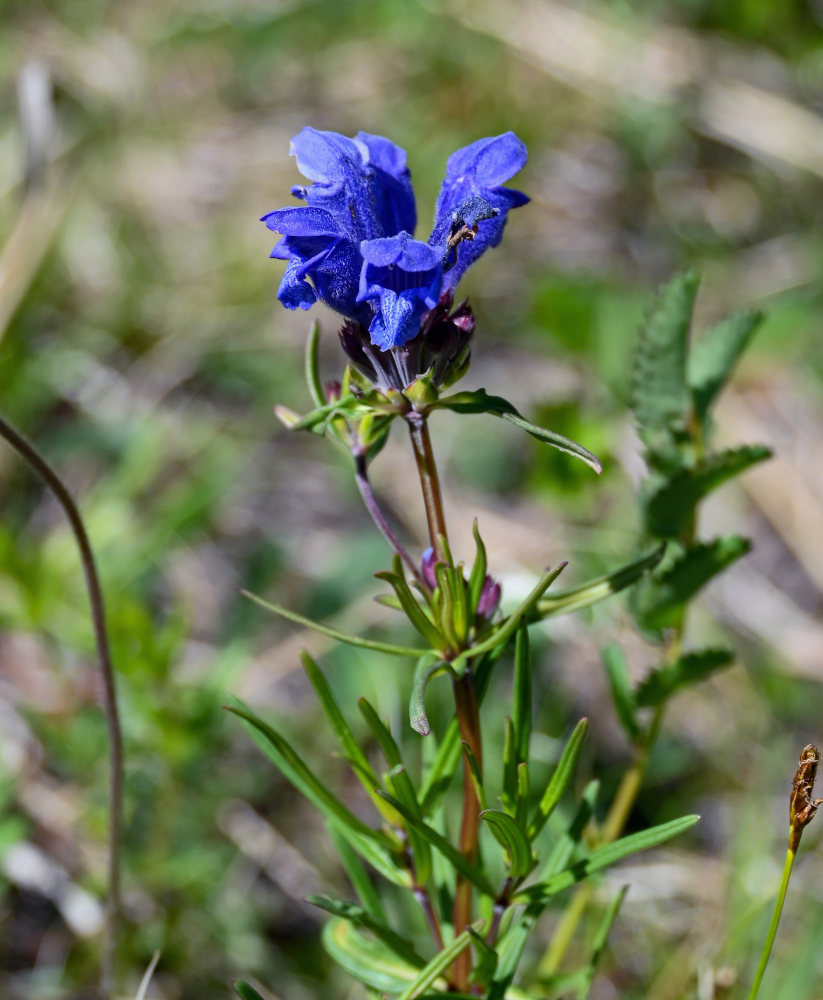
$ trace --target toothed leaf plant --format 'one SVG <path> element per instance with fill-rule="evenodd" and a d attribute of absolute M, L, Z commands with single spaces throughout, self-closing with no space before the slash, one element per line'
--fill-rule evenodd
<path fill-rule="evenodd" d="M 231 706 L 266 756 L 324 817 L 351 887 L 348 899 L 327 892 L 309 899 L 329 916 L 322 937 L 328 954 L 373 997 L 484 997 L 500 1000 L 545 996 L 546 985 L 585 998 L 626 890 L 607 900 L 585 963 L 564 970 L 564 956 L 599 874 L 636 852 L 655 847 L 689 829 L 699 818 L 690 815 L 624 836 L 624 828 L 669 700 L 731 662 L 727 649 L 687 649 L 683 627 L 689 602 L 713 577 L 746 553 L 749 543 L 737 536 L 700 540 L 697 529 L 698 507 L 707 494 L 768 456 L 768 449 L 750 445 L 714 453 L 709 447 L 713 406 L 757 323 L 756 315 L 733 317 L 691 345 L 689 335 L 697 278 L 679 275 L 663 291 L 643 328 L 635 356 L 631 401 L 649 472 L 640 500 L 646 532 L 635 557 L 606 576 L 561 590 L 555 585 L 566 564 L 535 570 L 532 588 L 517 605 L 505 599 L 476 521 L 473 553 L 452 552 L 430 429 L 443 409 L 471 418 L 493 415 L 601 473 L 600 461 L 584 446 L 533 423 L 510 401 L 482 390 L 452 390 L 468 370 L 475 332 L 474 313 L 454 292 L 462 275 L 481 255 L 501 242 L 511 211 L 528 204 L 528 196 L 506 185 L 526 165 L 526 147 L 513 133 L 477 140 L 449 157 L 430 235 L 417 239 L 415 201 L 405 152 L 385 138 L 360 132 L 355 138 L 305 127 L 292 141 L 292 154 L 308 183 L 291 189 L 299 204 L 267 213 L 262 220 L 279 237 L 271 256 L 286 263 L 277 297 L 286 308 L 307 310 L 320 300 L 342 317 L 338 338 L 346 359 L 338 377 L 325 382 L 319 370 L 317 324 L 308 336 L 306 370 L 313 408 L 303 416 L 279 406 L 276 412 L 286 427 L 327 437 L 348 450 L 362 500 L 393 553 L 377 578 L 385 588 L 379 600 L 407 619 L 413 639 L 401 644 L 346 633 L 254 596 L 263 607 L 377 658 L 394 658 L 398 686 L 409 700 L 408 722 L 395 731 L 365 697 L 355 706 L 338 702 L 320 664 L 304 651 L 302 661 L 345 765 L 363 789 L 369 815 L 319 777 L 304 746 L 292 745 L 272 722 L 238 702 Z M 533 755 L 530 629 L 556 615 L 577 611 L 635 584 L 632 608 L 642 631 L 661 645 L 660 663 L 637 685 L 621 648 L 608 646 L 603 659 L 616 712 L 636 756 L 613 802 L 599 803 L 597 782 L 582 785 L 577 771 L 589 723 L 570 719 L 567 742 L 549 772 Z M 424 552 L 409 551 L 390 524 L 371 485 L 370 471 L 394 424 L 408 433 L 429 535 Z M 548 954 L 524 976 L 520 967 L 532 932 L 546 910 L 572 898 L 579 895 L 557 924 Z M 480 712 L 495 672 L 510 672 L 511 703 Z M 450 689 L 453 709 L 448 720 L 427 710 L 432 685 Z M 236 984 L 242 1000 L 257 995 L 247 983 Z M 448 789 L 463 784 L 459 808 Z M 502 747 L 502 759 L 490 759 L 489 745 Z"/>

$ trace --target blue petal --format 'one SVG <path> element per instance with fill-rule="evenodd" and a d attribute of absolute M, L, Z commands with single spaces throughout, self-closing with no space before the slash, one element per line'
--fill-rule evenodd
<path fill-rule="evenodd" d="M 449 159 L 436 210 L 435 225 L 428 243 L 441 251 L 444 270 L 444 290 L 453 288 L 466 270 L 487 248 L 500 242 L 509 210 L 529 202 L 528 197 L 519 191 L 501 186 L 525 165 L 527 158 L 526 147 L 514 133 L 509 132 L 499 136 L 481 139 L 455 152 Z"/>
<path fill-rule="evenodd" d="M 287 308 L 293 310 L 299 308 L 306 310 L 311 307 L 317 299 L 316 292 L 304 277 L 297 274 L 299 260 L 293 260 L 288 265 L 281 281 L 277 295 L 278 300 Z"/>
<path fill-rule="evenodd" d="M 414 199 L 403 150 L 383 138 L 362 133 L 354 140 L 333 132 L 316 130 L 306 127 L 292 140 L 291 149 L 301 172 L 314 183 L 304 191 L 308 206 L 326 209 L 355 242 L 393 235 L 401 229 L 414 227 Z"/>
<path fill-rule="evenodd" d="M 363 260 L 358 297 L 358 302 L 368 302 L 375 310 L 374 318 L 369 326 L 372 341 L 383 350 L 401 345 L 418 334 L 423 315 L 437 304 L 442 284 L 442 273 L 438 251 L 402 232 L 399 236 L 363 242 L 360 249 Z"/>

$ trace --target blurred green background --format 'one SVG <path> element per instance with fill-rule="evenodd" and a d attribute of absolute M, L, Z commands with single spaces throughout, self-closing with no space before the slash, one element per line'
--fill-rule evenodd
<path fill-rule="evenodd" d="M 689 626 L 692 637 L 733 641 L 738 665 L 679 701 L 667 721 L 633 825 L 702 812 L 700 832 L 609 877 L 632 884 L 592 998 L 736 996 L 749 981 L 781 865 L 789 783 L 802 745 L 823 739 L 823 555 L 821 275 L 823 271 L 823 5 L 785 0 L 647 2 L 243 0 L 5 2 L 0 3 L 0 407 L 62 470 L 86 513 L 107 593 L 128 749 L 122 996 L 132 996 L 155 949 L 161 953 L 149 998 L 227 998 L 232 975 L 255 979 L 285 1000 L 361 995 L 326 960 L 317 941 L 323 917 L 302 899 L 323 884 L 348 894 L 321 822 L 264 761 L 222 707 L 228 692 L 277 717 L 338 787 L 343 778 L 296 659 L 302 645 L 316 653 L 347 706 L 363 692 L 403 730 L 410 677 L 373 655 L 335 650 L 244 601 L 240 586 L 354 630 L 381 624 L 389 613 L 372 601 L 389 554 L 358 501 L 348 458 L 317 438 L 286 433 L 272 417 L 273 403 L 308 408 L 300 370 L 308 315 L 285 312 L 274 299 L 282 264 L 267 260 L 273 238 L 256 219 L 289 201 L 288 187 L 299 180 L 287 143 L 302 126 L 386 134 L 408 150 L 425 232 L 449 152 L 479 137 L 513 129 L 527 142 L 531 162 L 516 182 L 534 201 L 511 216 L 503 243 L 463 281 L 480 320 L 467 387 L 484 386 L 603 457 L 604 478 L 487 417 L 437 418 L 433 428 L 458 555 L 470 558 L 470 522 L 477 515 L 508 607 L 545 565 L 568 558 L 567 585 L 630 560 L 643 549 L 634 494 L 643 469 L 625 401 L 633 335 L 657 284 L 685 264 L 702 271 L 698 327 L 744 306 L 762 308 L 768 316 L 717 417 L 720 442 L 768 442 L 778 457 L 709 503 L 702 533 L 738 530 L 755 538 L 755 552 L 704 594 Z M 84 589 L 72 539 L 54 502 L 7 448 L 0 453 L 0 986 L 3 1000 L 82 997 L 96 974 L 105 862 L 106 751 Z M 550 761 L 571 723 L 588 714 L 594 730 L 581 778 L 600 776 L 607 800 L 629 756 L 611 710 L 598 657 L 602 644 L 618 637 L 639 677 L 654 660 L 620 601 L 552 622 L 541 636 L 536 755 Z M 806 834 L 771 972 L 770 997 L 819 1000 L 823 968 L 823 863 L 815 824 Z M 415 552 L 426 544 L 407 446 L 398 430 L 373 470 L 374 485 Z M 327 377 L 341 373 L 335 318 L 318 307 Z"/>

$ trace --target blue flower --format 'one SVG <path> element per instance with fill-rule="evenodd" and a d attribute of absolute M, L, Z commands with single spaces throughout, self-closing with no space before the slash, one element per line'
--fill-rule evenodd
<path fill-rule="evenodd" d="M 503 186 L 527 161 L 526 147 L 512 132 L 479 140 L 451 155 L 436 207 L 434 230 L 426 243 L 415 239 L 416 207 L 405 152 L 385 138 L 361 132 L 353 139 L 331 132 L 305 128 L 292 140 L 291 151 L 302 174 L 313 183 L 291 189 L 306 205 L 282 209 L 266 214 L 261 221 L 281 236 L 270 256 L 287 261 L 277 298 L 289 309 L 308 309 L 318 299 L 368 332 L 368 341 L 382 352 L 393 351 L 411 342 L 427 326 L 433 328 L 432 311 L 439 307 L 436 324 L 441 327 L 452 301 L 454 287 L 464 272 L 487 248 L 500 242 L 509 210 L 529 201 L 526 195 Z"/>

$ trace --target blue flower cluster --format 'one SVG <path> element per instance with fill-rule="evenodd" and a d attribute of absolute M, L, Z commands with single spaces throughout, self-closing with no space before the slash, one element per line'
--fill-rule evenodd
<path fill-rule="evenodd" d="M 288 262 L 277 296 L 286 307 L 307 309 L 318 299 L 368 332 L 371 343 L 384 352 L 402 347 L 418 335 L 428 313 L 452 299 L 453 289 L 464 272 L 487 248 L 500 243 L 509 210 L 529 201 L 525 194 L 502 186 L 527 162 L 526 146 L 511 132 L 477 141 L 451 155 L 436 207 L 434 227 L 427 243 L 414 238 L 416 207 L 405 151 L 385 138 L 360 132 L 355 138 L 306 127 L 292 141 L 291 149 L 301 173 L 313 184 L 292 188 L 293 195 L 306 202 L 305 206 L 279 209 L 264 216 L 261 221 L 281 236 L 271 256 Z"/>

